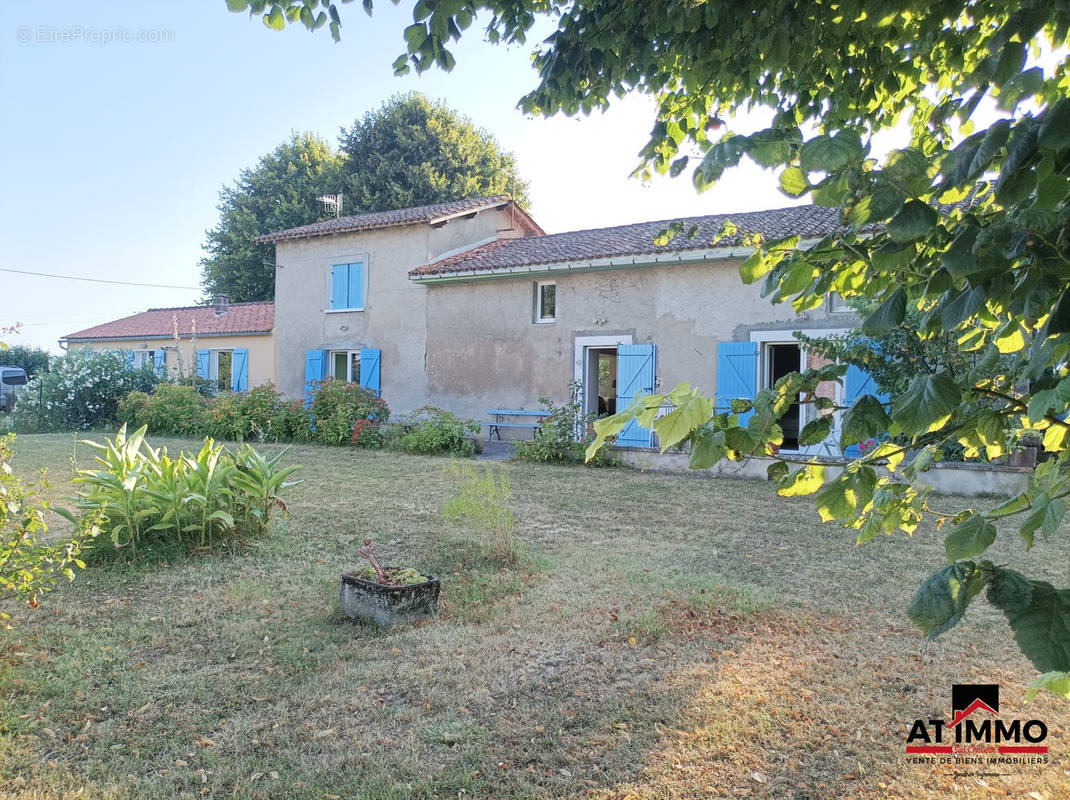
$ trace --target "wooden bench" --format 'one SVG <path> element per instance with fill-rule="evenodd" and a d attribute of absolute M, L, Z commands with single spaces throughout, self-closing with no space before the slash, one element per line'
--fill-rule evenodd
<path fill-rule="evenodd" d="M 501 428 L 530 429 L 533 433 L 533 439 L 541 421 L 545 417 L 551 416 L 551 412 L 540 410 L 494 409 L 487 409 L 486 414 L 493 417 L 493 421 L 485 423 L 488 427 L 488 442 L 496 435 L 501 441 Z M 532 422 L 506 422 L 503 418 L 514 417 L 539 418 Z"/>

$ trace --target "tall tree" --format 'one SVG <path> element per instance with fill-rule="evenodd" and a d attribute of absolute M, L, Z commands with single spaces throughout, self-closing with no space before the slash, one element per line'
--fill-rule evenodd
<path fill-rule="evenodd" d="M 340 144 L 346 178 L 346 200 L 354 210 L 374 211 L 428 204 L 482 195 L 511 194 L 524 205 L 527 200 L 527 183 L 518 176 L 514 155 L 503 150 L 489 133 L 475 127 L 472 120 L 416 92 L 395 96 L 341 133 Z"/>
<path fill-rule="evenodd" d="M 253 243 L 254 238 L 262 234 L 311 223 L 331 216 L 316 199 L 320 195 L 338 193 L 342 182 L 341 160 L 326 141 L 312 133 L 294 133 L 289 139 L 261 158 L 253 168 L 243 170 L 234 185 L 225 187 L 220 194 L 219 223 L 209 231 L 204 245 L 207 255 L 202 261 L 202 282 L 207 300 L 219 292 L 226 292 L 236 302 L 273 299 L 275 275 L 273 246 Z"/>
<path fill-rule="evenodd" d="M 590 0 L 417 0 L 396 71 L 454 66 L 449 47 L 483 10 L 490 42 L 523 41 L 538 13 L 554 15 L 558 29 L 538 47 L 533 61 L 541 82 L 520 103 L 533 113 L 588 112 L 633 89 L 655 95 L 659 108 L 640 169 L 680 174 L 691 167 L 695 187 L 704 191 L 745 157 L 778 172 L 782 192 L 841 210 L 844 230 L 802 250 L 797 236 L 773 242 L 742 236 L 756 251 L 740 268 L 743 281 L 763 281 L 767 296 L 803 311 L 817 307 L 829 291 L 876 303 L 862 330 L 876 335 L 904 321 L 908 304 L 922 310 L 925 335 L 954 332 L 962 349 L 980 354 L 978 370 L 917 376 L 885 407 L 866 394 L 844 413 L 841 445 L 889 434 L 915 440 L 935 434 L 998 457 L 1008 419 L 1040 432 L 1054 458 L 1038 468 L 1027 490 L 994 508 L 945 514 L 930 505 L 926 491 L 877 471 L 877 459 L 916 482 L 933 460 L 932 444 L 903 464 L 908 447 L 882 446 L 835 475 L 815 461 L 793 471 L 783 459 L 769 467 L 784 495 L 815 494 L 822 517 L 856 529 L 859 543 L 898 529 L 911 533 L 930 514 L 942 525 L 947 562 L 921 585 L 909 609 L 912 620 L 931 637 L 952 628 L 980 594 L 1005 615 L 1017 644 L 1043 674 L 1036 683 L 1070 696 L 1070 590 L 1001 566 L 984 554 L 1008 526 L 1032 549 L 1037 535 L 1063 535 L 1070 491 L 1070 87 L 1070 4 L 1045 0 L 773 0 L 754 3 Z M 602 440 L 635 416 L 658 429 L 663 446 L 689 443 L 695 467 L 755 453 L 775 455 L 781 417 L 800 393 L 828 414 L 828 401 L 814 395 L 817 381 L 837 377 L 843 368 L 791 376 L 723 414 L 684 385 L 668 396 L 678 409 L 655 420 L 662 398 L 638 397 L 633 407 L 595 425 Z M 273 29 L 293 20 L 341 34 L 336 0 L 228 0 L 228 8 L 259 13 Z M 773 123 L 760 131 L 724 131 L 721 118 L 746 107 L 769 109 Z M 874 133 L 910 122 L 898 148 L 880 160 L 871 154 Z M 820 440 L 832 427 L 825 414 L 801 432 L 805 440 Z"/>

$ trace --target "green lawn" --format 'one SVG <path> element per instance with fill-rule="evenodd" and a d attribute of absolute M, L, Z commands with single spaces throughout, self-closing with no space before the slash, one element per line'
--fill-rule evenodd
<path fill-rule="evenodd" d="M 518 535 L 534 556 L 530 572 L 495 573 L 451 545 L 464 530 L 443 520 L 441 505 L 455 490 L 442 459 L 303 445 L 290 451 L 305 481 L 287 496 L 290 512 L 256 548 L 237 556 L 198 555 L 171 565 L 94 567 L 45 599 L 40 611 L 17 610 L 15 628 L 0 637 L 0 798 L 244 797 L 249 798 L 566 797 L 979 798 L 1002 794 L 1057 800 L 1070 784 L 1070 708 L 1046 696 L 1021 706 L 1033 669 L 1018 653 L 1000 616 L 978 602 L 964 625 L 932 643 L 912 628 L 903 611 L 920 579 L 944 560 L 940 537 L 930 528 L 855 548 L 850 531 L 819 523 L 811 502 L 778 498 L 768 483 L 508 463 Z M 904 765 L 902 755 L 907 726 L 915 717 L 948 717 L 952 682 L 1000 682 L 1002 707 L 1012 714 L 1047 720 L 1053 761 L 1045 767 L 1007 768 L 1003 777 L 956 777 L 956 769 Z M 355 563 L 355 549 L 370 535 L 387 563 L 430 564 L 444 573 L 444 614 L 431 623 L 385 633 L 346 623 L 337 612 L 338 574 Z M 47 466 L 56 498 L 68 493 L 72 468 L 92 457 L 72 436 L 20 436 L 14 467 L 27 476 Z M 1064 536 L 1027 554 L 1013 536 L 1004 536 L 993 558 L 1065 584 L 1070 549 Z"/>

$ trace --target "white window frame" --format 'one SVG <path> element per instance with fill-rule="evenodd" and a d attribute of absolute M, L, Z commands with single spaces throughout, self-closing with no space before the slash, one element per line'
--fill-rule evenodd
<path fill-rule="evenodd" d="M 234 362 L 233 358 L 234 348 L 212 348 L 210 351 L 209 380 L 213 382 L 218 386 L 219 374 L 219 354 L 223 352 L 227 352 L 231 353 L 231 369 L 232 373 L 231 378 L 231 384 L 233 384 L 233 372 Z M 229 385 L 226 390 L 229 391 Z"/>
<path fill-rule="evenodd" d="M 364 252 L 359 254 L 343 255 L 332 257 L 325 270 L 325 296 L 324 313 L 331 314 L 364 312 L 367 308 L 369 299 L 370 273 L 369 254 Z M 333 268 L 337 266 L 348 265 L 358 263 L 363 264 L 362 277 L 363 281 L 362 294 L 363 305 L 358 308 L 345 308 L 335 309 L 331 308 Z"/>
<path fill-rule="evenodd" d="M 328 376 L 336 379 L 340 379 L 335 373 L 335 358 L 337 354 L 345 353 L 347 361 L 347 377 L 343 378 L 348 382 L 360 384 L 359 366 L 361 358 L 361 351 L 349 349 L 335 349 L 328 351 Z M 354 354 L 356 357 L 358 366 L 356 376 L 352 375 Z"/>
<path fill-rule="evenodd" d="M 133 355 L 133 369 L 139 369 L 147 365 L 155 368 L 154 354 L 155 350 L 151 349 L 136 349 L 132 351 Z"/>
<path fill-rule="evenodd" d="M 533 322 L 536 324 L 550 324 L 556 322 L 556 290 L 557 282 L 554 280 L 535 281 L 535 288 L 533 316 Z M 553 286 L 555 290 L 554 313 L 552 317 L 542 317 L 542 306 L 543 300 L 542 291 L 545 286 Z"/>

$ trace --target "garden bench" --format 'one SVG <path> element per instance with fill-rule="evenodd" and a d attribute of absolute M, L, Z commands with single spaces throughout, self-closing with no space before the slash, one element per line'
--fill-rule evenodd
<path fill-rule="evenodd" d="M 550 411 L 540 410 L 496 409 L 487 409 L 486 414 L 493 417 L 493 421 L 487 421 L 489 442 L 496 433 L 500 442 L 502 428 L 530 429 L 533 433 L 533 440 L 542 419 L 551 415 Z M 514 417 L 539 418 L 534 421 L 524 422 L 506 422 L 503 418 Z"/>

